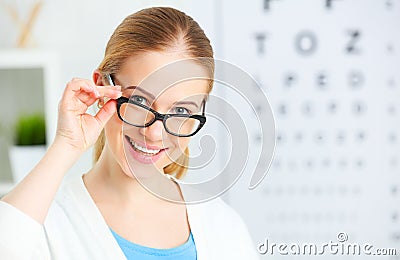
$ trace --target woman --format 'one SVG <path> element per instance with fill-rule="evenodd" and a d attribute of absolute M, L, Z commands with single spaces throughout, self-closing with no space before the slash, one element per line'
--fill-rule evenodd
<path fill-rule="evenodd" d="M 93 81 L 75 78 L 67 84 L 59 106 L 59 114 L 56 138 L 39 164 L 10 192 L 0 200 L 0 253 L 3 259 L 214 259 L 257 259 L 255 248 L 251 243 L 247 230 L 239 216 L 220 199 L 194 205 L 187 205 L 163 199 L 144 188 L 143 184 L 151 184 L 161 179 L 155 177 L 170 175 L 181 179 L 187 168 L 188 144 L 191 136 L 199 130 L 204 122 L 204 105 L 212 86 L 213 64 L 198 64 L 209 80 L 194 80 L 189 84 L 182 82 L 162 91 L 148 87 L 144 88 L 142 83 L 146 77 L 163 66 L 183 59 L 201 57 L 212 59 L 213 52 L 208 39 L 198 24 L 185 14 L 172 8 L 149 8 L 128 16 L 117 28 L 109 40 L 103 61 L 93 75 Z M 87 173 L 62 183 L 63 178 L 67 171 L 90 146 L 95 143 L 95 163 L 92 169 Z M 171 181 L 161 189 L 168 186 L 174 200 L 186 201 L 177 183 Z M 86 113 L 86 109 L 97 101 L 100 111 L 94 117 Z M 175 114 L 172 118 L 165 119 L 165 114 Z"/>

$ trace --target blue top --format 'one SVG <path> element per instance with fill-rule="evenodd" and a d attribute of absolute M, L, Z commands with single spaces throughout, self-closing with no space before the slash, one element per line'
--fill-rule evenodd
<path fill-rule="evenodd" d="M 191 231 L 188 241 L 183 244 L 177 247 L 166 249 L 160 249 L 143 246 L 133 243 L 127 240 L 120 236 L 116 233 L 110 228 L 113 235 L 117 241 L 123 252 L 127 258 L 127 260 L 137 259 L 144 260 L 161 260 L 159 259 L 168 260 L 197 260 L 197 254 L 195 245 Z"/>

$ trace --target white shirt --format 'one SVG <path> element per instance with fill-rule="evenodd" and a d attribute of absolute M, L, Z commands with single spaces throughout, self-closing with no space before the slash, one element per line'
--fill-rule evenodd
<path fill-rule="evenodd" d="M 95 260 L 99 259 L 126 260 L 126 258 L 112 234 L 108 226 L 86 188 L 80 175 L 66 180 L 60 188 L 50 208 L 43 226 L 10 204 L 0 201 L 0 253 L 1 259 L 54 259 L 58 260 L 65 259 L 82 259 Z M 252 242 L 247 229 L 240 216 L 219 197 L 210 201 L 198 204 L 186 205 L 189 223 L 196 247 L 198 260 L 243 259 L 250 260 L 259 259 L 256 247 Z"/>

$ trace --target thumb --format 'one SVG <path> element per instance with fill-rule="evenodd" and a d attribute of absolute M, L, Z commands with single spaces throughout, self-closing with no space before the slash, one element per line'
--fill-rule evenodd
<path fill-rule="evenodd" d="M 95 117 L 99 123 L 99 124 L 101 128 L 102 129 L 108 121 L 113 115 L 116 111 L 116 100 L 111 99 L 101 108 L 95 116 Z"/>

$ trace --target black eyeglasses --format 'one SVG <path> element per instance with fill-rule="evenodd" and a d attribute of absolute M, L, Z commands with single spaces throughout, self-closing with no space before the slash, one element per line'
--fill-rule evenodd
<path fill-rule="evenodd" d="M 130 125 L 143 128 L 148 127 L 158 120 L 162 121 L 165 129 L 171 135 L 182 137 L 187 137 L 195 135 L 204 125 L 206 122 L 206 118 L 204 115 L 206 101 L 203 101 L 202 115 L 165 114 L 162 114 L 149 107 L 135 101 L 135 100 L 124 97 L 117 98 L 117 107 L 118 117 L 124 122 Z"/>
<path fill-rule="evenodd" d="M 161 114 L 151 108 L 126 97 L 121 97 L 117 99 L 117 113 L 119 118 L 126 123 L 133 126 L 143 128 L 148 127 L 158 120 L 162 121 L 165 129 L 169 134 L 180 137 L 189 137 L 195 135 L 204 125 L 206 121 L 205 112 L 205 99 L 202 104 L 202 115 L 171 114 Z M 105 75 L 111 85 L 115 85 L 111 75 Z"/>
<path fill-rule="evenodd" d="M 158 120 L 162 121 L 165 129 L 171 135 L 182 137 L 189 137 L 195 135 L 204 125 L 206 121 L 206 117 L 204 116 L 205 106 L 205 100 L 202 104 L 203 108 L 202 111 L 202 115 L 171 114 L 161 114 L 151 108 L 126 97 L 121 97 L 117 99 L 117 107 L 118 117 L 124 122 L 133 126 L 143 128 L 148 127 Z"/>

